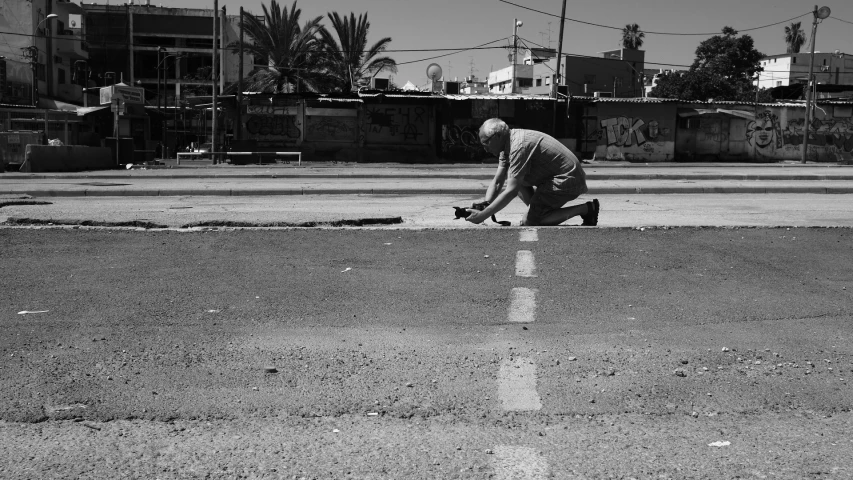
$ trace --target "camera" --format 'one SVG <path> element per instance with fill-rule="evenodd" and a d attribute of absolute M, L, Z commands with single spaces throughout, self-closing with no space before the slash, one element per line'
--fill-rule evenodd
<path fill-rule="evenodd" d="M 458 207 L 454 206 L 455 212 L 455 216 L 454 220 L 461 218 L 467 218 L 471 213 L 466 208 Z M 487 200 L 482 202 L 472 204 L 471 209 L 482 211 L 491 204 Z"/>

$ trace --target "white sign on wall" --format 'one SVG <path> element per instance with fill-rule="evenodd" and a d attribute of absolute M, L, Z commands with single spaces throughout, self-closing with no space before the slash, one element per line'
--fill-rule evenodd
<path fill-rule="evenodd" d="M 119 99 L 126 103 L 137 104 L 144 104 L 144 89 L 142 88 L 132 87 L 120 85 L 107 86 L 100 89 L 100 104 L 103 105 L 110 104 L 115 99 Z"/>

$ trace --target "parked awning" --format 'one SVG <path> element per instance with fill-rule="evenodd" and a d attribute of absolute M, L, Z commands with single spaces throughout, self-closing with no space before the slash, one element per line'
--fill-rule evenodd
<path fill-rule="evenodd" d="M 48 109 L 53 110 L 76 111 L 79 106 L 53 99 L 45 98 L 39 98 L 38 104 L 40 108 Z"/>
<path fill-rule="evenodd" d="M 77 116 L 84 116 L 88 114 L 110 108 L 110 105 L 103 105 L 105 106 L 83 107 L 77 107 Z"/>
<path fill-rule="evenodd" d="M 680 117 L 688 117 L 711 114 L 725 114 L 754 121 L 755 115 L 754 111 L 735 110 L 727 109 L 706 109 L 690 108 L 688 109 L 679 109 L 677 115 Z"/>

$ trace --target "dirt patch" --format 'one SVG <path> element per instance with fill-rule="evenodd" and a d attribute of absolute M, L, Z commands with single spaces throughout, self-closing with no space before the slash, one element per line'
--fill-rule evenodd
<path fill-rule="evenodd" d="M 25 200 L 13 200 L 11 201 L 0 201 L 0 208 L 8 206 L 44 205 L 51 205 L 52 202 L 43 201 Z"/>
<path fill-rule="evenodd" d="M 117 227 L 154 228 L 169 228 L 168 225 L 158 224 L 148 221 L 138 220 L 113 222 L 71 219 L 43 219 L 10 217 L 4 223 L 5 225 L 26 226 L 37 226 L 41 225 L 60 226 L 83 226 L 106 227 Z"/>
<path fill-rule="evenodd" d="M 384 218 L 370 218 L 339 220 L 320 222 L 311 221 L 307 222 L 250 222 L 228 221 L 206 221 L 190 223 L 182 226 L 181 228 L 210 227 L 236 227 L 241 228 L 264 227 L 333 227 L 353 226 L 356 227 L 372 225 L 388 225 L 401 224 L 403 221 L 402 217 L 388 217 Z"/>

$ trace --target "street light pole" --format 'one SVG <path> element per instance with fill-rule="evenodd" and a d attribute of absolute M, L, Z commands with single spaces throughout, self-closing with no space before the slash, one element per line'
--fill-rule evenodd
<path fill-rule="evenodd" d="M 48 14 L 42 21 L 38 23 L 33 33 L 32 40 L 32 46 L 30 47 L 30 51 L 32 74 L 32 105 L 37 107 L 38 101 L 38 80 L 37 75 L 38 53 L 38 48 L 36 45 L 36 35 L 42 24 L 51 19 L 59 17 L 57 14 Z"/>
<path fill-rule="evenodd" d="M 814 17 L 812 30 L 809 69 L 806 88 L 806 109 L 803 130 L 803 140 L 801 156 L 801 164 L 807 163 L 807 157 L 809 133 L 809 128 L 811 123 L 812 105 L 814 101 L 812 98 L 814 78 L 813 72 L 817 25 L 821 21 L 829 17 L 831 12 L 830 8 L 825 6 L 819 9 L 816 4 L 813 13 Z"/>

